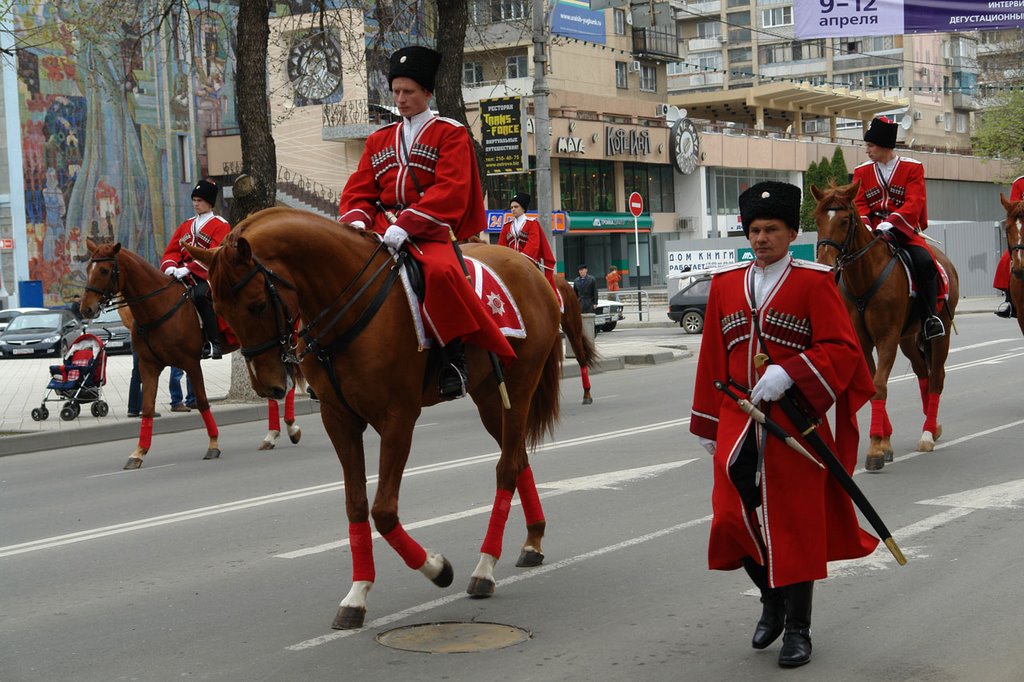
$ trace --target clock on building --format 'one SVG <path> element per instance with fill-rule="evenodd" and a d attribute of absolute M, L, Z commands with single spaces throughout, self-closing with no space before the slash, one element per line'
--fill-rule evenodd
<path fill-rule="evenodd" d="M 699 166 L 700 156 L 699 139 L 697 129 L 689 118 L 682 118 L 675 123 L 670 132 L 670 162 L 682 174 L 690 174 Z"/>
<path fill-rule="evenodd" d="M 337 93 L 342 85 L 340 49 L 332 38 L 321 34 L 303 36 L 294 43 L 289 52 L 287 64 L 287 75 L 296 93 L 301 100 L 299 104 L 314 104 L 319 103 Z"/>

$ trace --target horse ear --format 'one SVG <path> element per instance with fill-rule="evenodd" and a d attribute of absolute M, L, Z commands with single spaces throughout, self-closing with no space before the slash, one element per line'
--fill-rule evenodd
<path fill-rule="evenodd" d="M 183 249 L 195 260 L 205 265 L 209 268 L 212 263 L 215 251 L 192 245 L 183 245 Z"/>
<path fill-rule="evenodd" d="M 238 237 L 236 244 L 237 258 L 242 262 L 247 263 L 252 260 L 252 253 L 251 246 L 245 237 Z"/>
<path fill-rule="evenodd" d="M 1007 212 L 1011 210 L 1015 204 L 1007 200 L 1004 194 L 1001 191 L 999 197 L 1002 205 Z"/>
<path fill-rule="evenodd" d="M 823 195 L 823 193 L 816 185 L 812 184 L 810 188 L 812 195 L 816 201 L 820 201 Z"/>
<path fill-rule="evenodd" d="M 858 196 L 861 185 L 861 180 L 858 178 L 852 183 L 844 188 L 849 190 L 848 195 L 852 197 Z"/>
<path fill-rule="evenodd" d="M 114 245 L 112 250 L 112 254 L 115 255 L 120 251 L 121 247 L 121 243 L 119 242 Z"/>
<path fill-rule="evenodd" d="M 94 242 L 91 239 L 87 238 L 86 243 L 87 250 L 91 253 L 89 254 L 95 253 L 98 247 L 98 245 Z"/>

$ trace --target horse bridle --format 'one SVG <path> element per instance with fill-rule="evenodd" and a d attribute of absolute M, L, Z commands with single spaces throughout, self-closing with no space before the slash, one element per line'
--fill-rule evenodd
<path fill-rule="evenodd" d="M 88 285 L 84 286 L 85 291 L 95 293 L 100 296 L 100 305 L 104 308 L 108 308 L 120 290 L 119 275 L 120 277 L 119 261 L 117 255 L 98 258 L 90 257 L 89 264 L 105 262 L 113 262 L 112 274 L 108 279 L 104 289 L 99 289 Z M 172 286 L 177 281 L 172 278 L 167 284 L 140 296 L 129 299 L 118 299 L 118 304 L 115 308 L 125 307 L 135 303 L 140 302 L 158 294 Z"/>
<path fill-rule="evenodd" d="M 275 348 L 280 348 L 280 359 L 286 364 L 298 364 L 301 358 L 295 353 L 297 346 L 297 336 L 295 330 L 295 325 L 298 315 L 292 316 L 287 305 L 281 298 L 275 282 L 295 292 L 295 286 L 269 269 L 253 256 L 253 268 L 240 280 L 232 286 L 231 293 L 237 293 L 258 273 L 264 277 L 264 286 L 268 293 L 274 308 L 274 319 L 277 336 L 259 344 L 240 347 L 241 355 L 248 360 Z"/>
<path fill-rule="evenodd" d="M 816 243 L 816 252 L 823 246 L 828 246 L 836 249 L 839 253 L 833 268 L 837 276 L 842 269 L 862 256 L 882 239 L 882 234 L 878 233 L 864 246 L 850 254 L 850 251 L 853 247 L 853 241 L 855 237 L 856 229 L 855 207 L 851 204 L 845 205 L 832 205 L 821 210 L 827 211 L 847 211 L 847 232 L 843 243 L 827 238 L 819 239 Z"/>

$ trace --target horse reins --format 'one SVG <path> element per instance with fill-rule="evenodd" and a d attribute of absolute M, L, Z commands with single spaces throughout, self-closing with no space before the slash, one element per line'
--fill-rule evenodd
<path fill-rule="evenodd" d="M 836 249 L 840 253 L 833 268 L 835 279 L 839 289 L 847 299 L 854 303 L 858 311 L 863 315 L 869 301 L 882 286 L 893 271 L 898 257 L 895 250 L 880 274 L 865 293 L 858 297 L 854 296 L 847 288 L 842 275 L 843 269 L 863 256 L 877 243 L 883 243 L 883 233 L 876 233 L 868 243 L 852 253 L 848 252 L 852 248 L 857 226 L 854 207 L 850 205 L 833 205 L 822 210 L 827 211 L 836 211 L 845 210 L 847 214 L 847 235 L 842 243 L 826 238 L 818 240 L 816 244 L 816 250 L 825 245 Z"/>

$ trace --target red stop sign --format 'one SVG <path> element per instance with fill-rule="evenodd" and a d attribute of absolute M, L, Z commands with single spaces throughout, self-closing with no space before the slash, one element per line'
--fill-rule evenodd
<path fill-rule="evenodd" d="M 630 213 L 635 217 L 639 217 L 643 211 L 643 198 L 637 191 L 630 194 L 627 202 Z"/>

